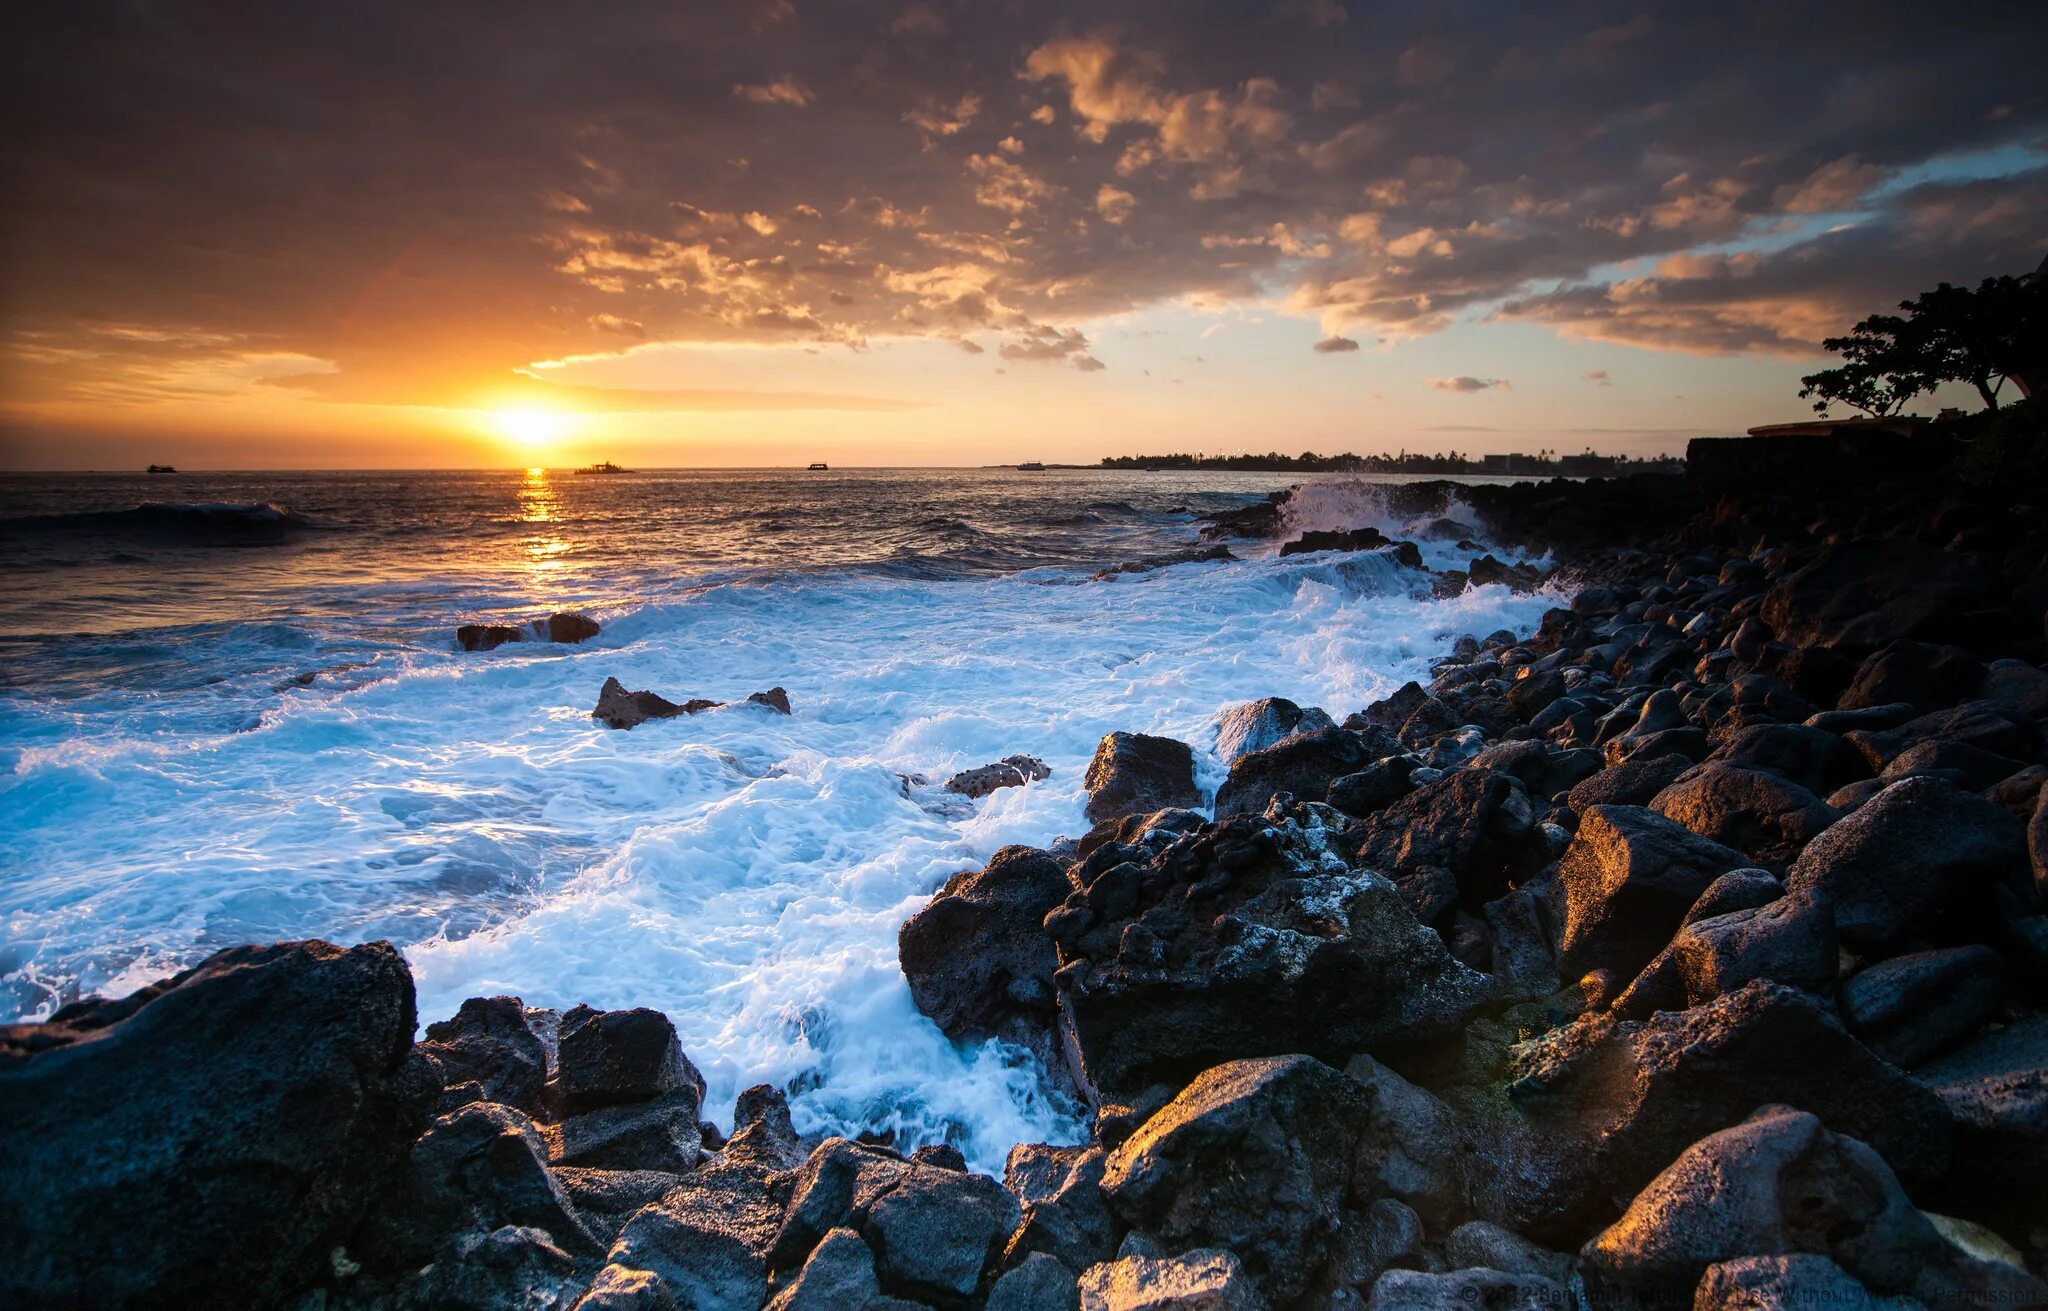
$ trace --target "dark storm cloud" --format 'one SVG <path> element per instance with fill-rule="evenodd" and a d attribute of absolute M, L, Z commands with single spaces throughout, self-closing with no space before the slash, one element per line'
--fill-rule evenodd
<path fill-rule="evenodd" d="M 1729 6 L 1293 3 L 1047 5 L 551 3 L 294 6 L 133 2 L 38 7 L 10 46 L 5 275 L 15 377 L 120 368 L 135 343 L 80 326 L 107 322 L 205 343 L 232 367 L 267 354 L 333 363 L 333 394 L 423 394 L 434 377 L 655 340 L 863 343 L 873 337 L 994 335 L 1001 360 L 1100 368 L 1077 324 L 1162 301 L 1272 300 L 1319 319 L 1327 339 L 1434 333 L 1460 317 L 1496 313 L 1578 334 L 1688 350 L 1794 350 L 1925 283 L 2032 266 L 2043 239 L 2038 175 L 1872 196 L 1906 168 L 1948 153 L 2042 140 L 2048 113 L 2038 74 L 2040 9 L 1751 3 Z M 1855 227 L 1747 252 L 1772 224 L 1861 209 Z"/>

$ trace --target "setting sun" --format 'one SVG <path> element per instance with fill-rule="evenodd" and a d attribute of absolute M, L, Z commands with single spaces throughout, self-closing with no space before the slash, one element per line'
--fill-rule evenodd
<path fill-rule="evenodd" d="M 519 408 L 492 412 L 489 417 L 492 426 L 499 435 L 525 448 L 539 448 L 557 439 L 567 432 L 571 424 L 571 416 L 536 408 Z"/>

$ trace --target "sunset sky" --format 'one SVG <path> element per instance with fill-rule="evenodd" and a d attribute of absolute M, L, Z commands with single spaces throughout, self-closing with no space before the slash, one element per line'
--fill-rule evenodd
<path fill-rule="evenodd" d="M 9 35 L 0 289 L 0 465 L 17 468 L 500 466 L 612 459 L 638 465 L 971 464 L 1169 450 L 1678 450 L 1688 436 L 1804 416 L 1795 391 L 1820 338 L 1929 285 L 2032 270 L 2048 252 L 2048 24 L 2040 4 L 1857 4 L 1173 3 L 443 3 L 88 3 L 37 6 Z"/>

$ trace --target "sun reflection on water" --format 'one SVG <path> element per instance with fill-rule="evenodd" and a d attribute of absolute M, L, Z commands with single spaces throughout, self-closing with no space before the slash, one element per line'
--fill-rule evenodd
<path fill-rule="evenodd" d="M 532 525 L 543 525 L 557 523 L 561 514 L 561 501 L 545 468 L 528 468 L 519 490 L 520 522 Z M 541 531 L 527 537 L 523 543 L 524 567 L 533 573 L 546 573 L 564 568 L 564 562 L 558 558 L 567 554 L 571 544 L 556 533 Z"/>

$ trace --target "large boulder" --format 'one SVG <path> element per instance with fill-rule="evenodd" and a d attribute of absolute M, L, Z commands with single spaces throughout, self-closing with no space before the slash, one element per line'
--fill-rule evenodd
<path fill-rule="evenodd" d="M 561 1119 L 544 1128 L 552 1160 L 559 1164 L 635 1170 L 689 1171 L 701 1154 L 697 1126 L 705 1089 L 703 1078 L 683 1053 L 673 1025 L 662 1013 L 644 1008 L 604 1012 L 580 1005 L 565 1013 L 561 1020 L 554 1093 Z"/>
<path fill-rule="evenodd" d="M 1671 754 L 1655 757 L 1637 758 L 1600 770 L 1572 786 L 1567 796 L 1567 804 L 1574 813 L 1581 814 L 1595 805 L 1644 806 L 1693 767 L 1693 762 L 1683 755 Z"/>
<path fill-rule="evenodd" d="M 1424 786 L 1365 819 L 1355 858 L 1359 864 L 1388 874 L 1406 891 L 1420 918 L 1433 921 L 1450 907 L 1436 906 L 1417 891 L 1428 886 L 1437 871 L 1447 872 L 1446 887 L 1471 911 L 1507 892 L 1510 873 L 1528 850 L 1535 827 L 1533 804 L 1520 783 L 1508 774 L 1477 768 L 1458 769 Z"/>
<path fill-rule="evenodd" d="M 983 869 L 954 875 L 932 901 L 903 924 L 899 932 L 900 963 L 918 1008 L 951 1037 L 1007 1035 L 1019 1024 L 1043 1030 L 1050 1026 L 1056 1009 L 1052 978 L 1060 963 L 1053 944 L 1040 925 L 1072 890 L 1059 864 L 1044 852 L 1018 845 L 1000 849 Z"/>
<path fill-rule="evenodd" d="M 1742 852 L 1756 860 L 1781 867 L 1795 858 L 1806 843 L 1838 818 L 1837 813 L 1811 791 L 1776 775 L 1714 761 L 1694 768 L 1655 796 L 1648 807 L 1701 836 Z"/>
<path fill-rule="evenodd" d="M 1913 747 L 1926 743 L 1944 743 L 2019 761 L 2033 757 L 2037 737 L 2032 726 L 1994 702 L 1972 701 L 1924 715 L 1888 730 L 1852 730 L 1844 735 L 1844 741 L 1860 753 L 1872 771 L 1882 772 Z"/>
<path fill-rule="evenodd" d="M 1059 1147 L 1029 1143 L 1012 1149 L 1006 1163 L 1004 1184 L 1019 1201 L 1022 1217 L 1003 1254 L 1006 1267 L 1020 1264 L 1033 1252 L 1057 1258 L 1067 1269 L 1082 1270 L 1113 1257 L 1119 1228 L 1101 1188 L 1106 1165 L 1105 1153 L 1098 1147 Z"/>
<path fill-rule="evenodd" d="M 773 1172 L 753 1162 L 722 1161 L 695 1172 L 656 1202 L 635 1213 L 622 1229 L 584 1297 L 576 1304 L 578 1311 L 660 1311 L 686 1307 L 693 1311 L 758 1311 L 768 1294 L 768 1249 L 777 1236 L 781 1183 Z"/>
<path fill-rule="evenodd" d="M 1559 867 L 1566 900 L 1566 916 L 1560 943 L 1560 970 L 1568 979 L 1597 968 L 1609 968 L 1626 979 L 1642 968 L 1670 939 L 1688 909 L 1717 876 L 1748 864 L 1739 853 L 1695 834 L 1652 810 L 1640 807 L 1600 805 L 1587 809 Z"/>
<path fill-rule="evenodd" d="M 1231 1062 L 1206 1071 L 1110 1155 L 1102 1187 L 1116 1210 L 1133 1225 L 1176 1250 L 1215 1246 L 1234 1252 L 1271 1302 L 1285 1303 L 1302 1294 L 1326 1257 L 1350 1178 L 1365 1102 L 1346 1076 L 1309 1057 L 1296 1055 Z"/>
<path fill-rule="evenodd" d="M 1811 841 L 1788 870 L 1788 890 L 1822 892 L 1830 898 L 1841 940 L 1853 950 L 1882 950 L 1925 928 L 1928 917 L 1944 911 L 1966 916 L 1986 915 L 1994 887 L 2002 882 L 2025 885 L 2026 857 L 2021 825 L 1994 803 L 1935 778 L 1909 778 L 1893 784 Z"/>
<path fill-rule="evenodd" d="M 1909 954 L 1875 964 L 1855 975 L 1841 988 L 1841 1009 L 1847 1027 L 1878 1055 L 1903 1068 L 1912 1068 L 1967 1039 L 1996 1013 L 2006 994 L 2005 968 L 1999 956 L 1987 947 L 1973 945 Z"/>
<path fill-rule="evenodd" d="M 1887 536 L 1831 540 L 1810 563 L 1777 581 L 1767 593 L 1757 615 L 1785 641 L 1798 646 L 1818 646 L 1857 657 L 1902 640 L 1934 638 L 1961 628 L 1963 615 L 2001 603 L 1992 586 L 1998 572 L 1979 559 L 1930 551 L 1909 537 Z"/>
<path fill-rule="evenodd" d="M 1079 1083 L 1100 1099 L 1135 1092 L 1156 1081 L 1184 1081 L 1205 1068 L 1234 1058 L 1304 1052 L 1338 1061 L 1386 1042 L 1416 1041 L 1451 1034 L 1484 1002 L 1486 977 L 1454 960 L 1439 935 L 1418 923 L 1395 885 L 1375 873 L 1350 871 L 1333 851 L 1311 808 L 1306 821 L 1236 819 L 1184 837 L 1158 854 L 1102 867 L 1046 921 L 1064 961 L 1057 978 L 1064 1043 Z"/>
<path fill-rule="evenodd" d="M 1081 1276 L 1079 1287 L 1080 1311 L 1266 1311 L 1267 1303 L 1235 1254 L 1225 1250 L 1199 1249 L 1172 1256 L 1152 1257 L 1133 1255 L 1093 1267 Z"/>
<path fill-rule="evenodd" d="M 1275 794 L 1287 792 L 1302 800 L 1319 801 L 1326 795 L 1333 780 L 1352 773 L 1371 763 L 1378 755 L 1365 734 L 1335 727 L 1312 732 L 1298 733 L 1270 746 L 1241 755 L 1230 766 L 1229 775 L 1216 794 L 1215 813 L 1218 820 L 1244 814 L 1262 814 Z"/>
<path fill-rule="evenodd" d="M 1983 1036 L 1915 1071 L 1915 1075 L 1935 1091 L 1955 1120 L 1955 1162 L 1944 1193 L 1948 1208 L 1990 1222 L 2015 1226 L 2021 1232 L 2048 1226 L 2048 1193 L 2039 1187 L 2039 1180 L 2048 1176 L 2048 1015 L 2037 1014 Z"/>
<path fill-rule="evenodd" d="M 600 624 L 589 616 L 576 612 L 554 612 L 536 625 L 545 640 L 562 644 L 578 644 L 598 635 L 601 630 Z"/>
<path fill-rule="evenodd" d="M 1315 707 L 1304 708 L 1284 698 L 1270 697 L 1231 707 L 1220 716 L 1215 751 L 1218 760 L 1227 767 L 1243 756 L 1271 747 L 1296 732 L 1313 732 L 1335 728 L 1335 724 L 1325 712 Z"/>
<path fill-rule="evenodd" d="M 1705 1271 L 1691 1300 L 1692 1311 L 1792 1311 L 1819 1306 L 1867 1307 L 1868 1311 L 1919 1311 L 1921 1304 L 1911 1299 L 1879 1297 L 1826 1257 L 1805 1253 L 1787 1255 L 1743 1257 L 1715 1264 Z"/>
<path fill-rule="evenodd" d="M 1101 740 L 1083 781 L 1090 796 L 1084 812 L 1091 823 L 1134 814 L 1147 814 L 1166 809 L 1200 806 L 1203 798 L 1194 783 L 1192 750 L 1183 742 L 1162 737 L 1113 731 Z"/>
<path fill-rule="evenodd" d="M 410 973 L 397 951 L 383 941 L 346 949 L 314 941 L 229 948 L 192 969 L 119 1000 L 73 1003 L 42 1025 L 13 1026 L 0 1033 L 0 1113 L 8 1144 L 0 1155 L 0 1302 L 23 1306 L 280 1305 L 311 1285 L 425 1126 L 437 1088 L 428 1059 L 413 1051 L 414 995 Z"/>
<path fill-rule="evenodd" d="M 1644 1305 L 1665 1305 L 1689 1296 L 1710 1266 L 1745 1257 L 1805 1253 L 1827 1257 L 1873 1292 L 1913 1296 L 1931 1305 L 1978 1295 L 2048 1293 L 2048 1288 L 2020 1271 L 1977 1260 L 1949 1242 L 1911 1202 L 1884 1158 L 1856 1138 L 1828 1128 L 1822 1116 L 1774 1104 L 1688 1147 L 1632 1201 L 1623 1217 L 1588 1244 L 1583 1255 L 1596 1304 L 1624 1298 Z"/>
<path fill-rule="evenodd" d="M 528 1024 L 524 1006 L 517 997 L 468 998 L 452 1018 L 429 1025 L 420 1049 L 435 1061 L 443 1087 L 474 1081 L 482 1099 L 536 1114 L 540 1111 L 547 1074 L 547 1057 L 541 1041 Z"/>
<path fill-rule="evenodd" d="M 1782 897 L 1765 905 L 1698 919 L 1689 918 L 1673 939 L 1671 951 L 1675 968 L 1684 985 L 1687 1005 L 1697 1005 L 1736 990 L 1754 980 L 1765 979 L 1813 993 L 1827 992 L 1836 980 L 1839 950 L 1829 906 L 1824 896 L 1807 894 Z"/>

